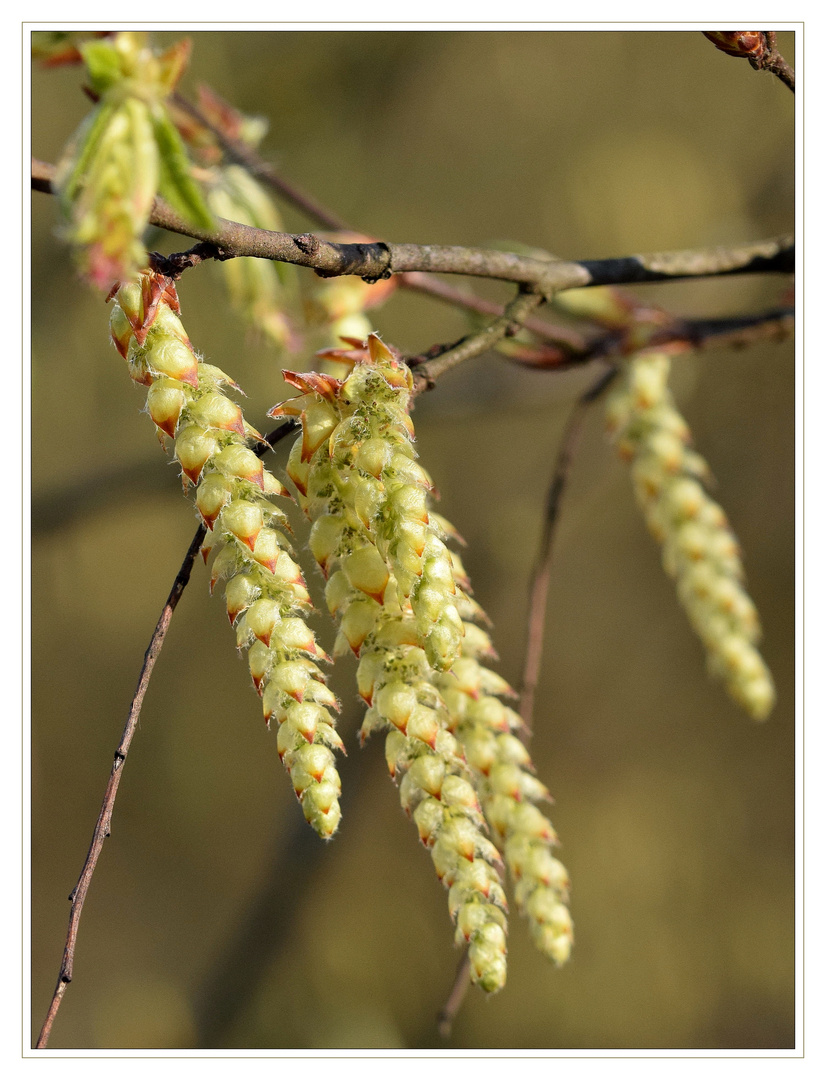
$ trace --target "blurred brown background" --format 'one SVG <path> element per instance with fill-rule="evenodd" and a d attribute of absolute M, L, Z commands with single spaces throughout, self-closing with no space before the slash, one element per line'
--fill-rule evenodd
<path fill-rule="evenodd" d="M 598 407 L 587 424 L 558 536 L 534 747 L 535 763 L 557 800 L 552 815 L 572 877 L 577 942 L 571 964 L 558 972 L 533 951 L 523 920 L 512 914 L 508 988 L 491 1001 L 471 990 L 447 1045 L 436 1036 L 434 1017 L 450 986 L 456 962 L 444 893 L 385 773 L 380 739 L 359 751 L 353 736 L 360 719 L 349 660 L 338 665 L 332 683 L 345 702 L 344 824 L 328 846 L 305 827 L 217 597 L 210 601 L 201 565 L 179 607 L 147 698 L 81 926 L 74 978 L 53 1031 L 52 1048 L 790 1048 L 794 1042 L 794 529 L 794 361 L 788 341 L 737 352 L 713 351 L 677 362 L 673 386 L 742 544 L 780 701 L 768 724 L 753 725 L 705 675 L 704 661 L 633 502 L 628 472 L 604 441 Z M 717 51 L 696 32 L 316 32 L 196 33 L 185 93 L 204 80 L 242 109 L 272 121 L 263 150 L 289 177 L 367 232 L 390 240 L 478 245 L 509 239 L 579 258 L 758 239 L 793 228 L 793 96 L 777 80 Z M 43 1020 L 57 974 L 69 910 L 66 897 L 78 876 L 150 632 L 196 525 L 122 362 L 109 344 L 103 300 L 75 281 L 67 250 L 55 237 L 55 200 L 36 193 L 33 197 L 33 976 L 33 1038 Z M 457 370 L 415 408 L 420 454 L 442 492 L 442 509 L 469 541 L 465 559 L 480 601 L 493 619 L 503 675 L 519 682 L 528 584 L 547 483 L 565 417 L 592 372 L 532 373 L 493 355 Z M 254 425 L 285 392 L 277 357 L 249 337 L 226 303 L 217 266 L 189 272 L 180 287 L 186 326 L 197 348 L 240 381 Z M 732 315 L 775 305 L 785 281 L 747 278 L 650 287 L 646 295 L 680 314 Z M 53 162 L 87 108 L 76 68 L 33 73 L 33 152 Z M 401 293 L 376 314 L 376 327 L 408 353 L 461 335 L 465 319 L 433 301 Z M 187 242 L 164 234 L 150 241 L 166 252 Z M 785 33 L 779 48 L 794 63 L 794 36 Z M 321 617 L 314 623 L 328 648 L 332 630 Z M 310 224 L 286 211 L 289 229 Z"/>

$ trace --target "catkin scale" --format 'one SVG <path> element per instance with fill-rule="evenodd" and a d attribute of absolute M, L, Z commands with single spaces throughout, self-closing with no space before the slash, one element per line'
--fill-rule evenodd
<path fill-rule="evenodd" d="M 199 360 L 181 324 L 173 284 L 161 276 L 147 271 L 137 283 L 127 283 L 113 291 L 110 323 L 113 341 L 128 363 L 133 378 L 148 385 L 147 409 L 162 439 L 172 438 L 185 483 L 196 484 L 195 506 L 210 535 L 205 548 L 216 549 L 210 587 L 225 579 L 227 612 L 239 647 L 247 647 L 252 682 L 261 696 L 265 719 L 275 718 L 279 725 L 278 748 L 308 821 L 321 837 L 330 838 L 340 823 L 339 782 L 331 750 L 343 750 L 329 707 L 339 707 L 313 660 L 325 658 L 303 616 L 310 606 L 306 585 L 284 534 L 286 518 L 269 497 L 287 491 L 264 467 L 246 443 L 250 431 L 237 404 L 223 394 L 222 385 L 235 385 L 221 370 Z"/>

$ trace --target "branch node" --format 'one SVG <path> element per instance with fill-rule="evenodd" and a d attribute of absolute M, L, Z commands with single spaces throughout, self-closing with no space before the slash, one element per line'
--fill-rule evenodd
<path fill-rule="evenodd" d="M 316 255 L 320 247 L 320 243 L 317 237 L 310 233 L 305 233 L 293 237 L 293 241 L 300 251 L 312 257 Z"/>

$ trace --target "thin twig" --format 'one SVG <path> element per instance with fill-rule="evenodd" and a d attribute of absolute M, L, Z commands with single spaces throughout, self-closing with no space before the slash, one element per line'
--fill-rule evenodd
<path fill-rule="evenodd" d="M 172 97 L 174 104 L 211 132 L 215 137 L 225 155 L 275 191 L 309 218 L 323 227 L 339 232 L 351 232 L 356 231 L 343 219 L 319 203 L 310 195 L 289 182 L 269 163 L 260 157 L 252 146 L 240 139 L 233 139 L 219 126 L 215 124 L 196 106 L 179 93 L 175 93 Z"/>
<path fill-rule="evenodd" d="M 444 1040 L 450 1037 L 453 1025 L 470 985 L 470 964 L 469 953 L 466 947 L 459 962 L 453 984 L 447 999 L 437 1015 L 437 1031 Z"/>
<path fill-rule="evenodd" d="M 776 49 L 776 33 L 772 31 L 738 31 L 711 31 L 703 33 L 718 49 L 734 57 L 748 59 L 750 66 L 756 71 L 768 71 L 776 75 L 794 94 L 795 86 L 795 72 Z"/>
<path fill-rule="evenodd" d="M 479 356 L 505 337 L 517 330 L 524 317 L 545 301 L 542 293 L 525 290 L 521 290 L 506 308 L 503 315 L 493 321 L 481 331 L 466 338 L 434 359 L 419 365 L 414 369 L 414 395 L 430 389 L 441 376 L 462 362 Z"/>
<path fill-rule="evenodd" d="M 775 74 L 794 94 L 795 90 L 795 72 L 780 53 L 773 52 L 763 65 L 763 69 Z"/>
<path fill-rule="evenodd" d="M 739 349 L 764 341 L 782 341 L 794 332 L 795 313 L 793 308 L 780 308 L 745 316 L 733 316 L 717 319 L 676 319 L 651 335 L 647 345 L 666 348 L 671 355 L 713 348 Z M 600 332 L 590 337 L 578 352 L 559 356 L 550 350 L 538 349 L 536 356 L 518 354 L 507 356 L 509 362 L 539 370 L 564 370 L 601 359 L 610 360 L 628 349 L 623 333 L 613 331 L 608 333 Z"/>
<path fill-rule="evenodd" d="M 461 290 L 441 280 L 419 272 L 407 272 L 399 275 L 399 285 L 409 290 L 423 293 L 457 307 L 479 314 L 498 317 L 504 314 L 505 305 L 475 295 Z M 525 318 L 522 322 L 523 326 L 541 340 L 565 346 L 576 351 L 586 348 L 586 340 L 580 332 L 569 327 L 551 323 L 541 318 Z"/>
<path fill-rule="evenodd" d="M 206 535 L 206 526 L 200 525 L 194 535 L 158 620 L 146 651 L 138 682 L 120 742 L 115 752 L 113 764 L 88 853 L 77 884 L 70 895 L 71 906 L 69 923 L 62 961 L 55 990 L 35 1048 L 42 1049 L 47 1046 L 53 1024 L 68 985 L 72 981 L 75 950 L 82 910 L 105 839 L 110 835 L 112 815 L 123 768 L 139 719 L 142 706 L 157 659 L 162 649 L 173 613 L 189 581 L 193 565 Z M 260 456 L 284 438 L 295 426 L 290 420 L 265 437 L 267 442 L 255 450 Z"/>
<path fill-rule="evenodd" d="M 546 499 L 544 525 L 530 590 L 530 594 L 526 649 L 520 698 L 520 713 L 524 724 L 519 736 L 527 743 L 531 739 L 535 696 L 541 665 L 548 589 L 552 561 L 553 543 L 563 497 L 584 419 L 590 405 L 597 400 L 616 375 L 616 368 L 612 367 L 600 373 L 598 378 L 578 399 L 572 410 L 563 433 Z"/>
<path fill-rule="evenodd" d="M 160 653 L 175 608 L 189 580 L 193 565 L 206 533 L 206 526 L 200 526 L 194 536 L 159 618 L 146 652 L 137 687 L 120 742 L 114 754 L 114 760 L 99 816 L 96 823 L 90 847 L 77 884 L 70 895 L 71 909 L 66 941 L 56 989 L 36 1045 L 36 1049 L 45 1048 L 66 988 L 72 979 L 76 941 L 84 902 L 105 840 L 110 834 L 111 818 L 123 768 L 139 718 L 142 705 L 156 661 Z"/>

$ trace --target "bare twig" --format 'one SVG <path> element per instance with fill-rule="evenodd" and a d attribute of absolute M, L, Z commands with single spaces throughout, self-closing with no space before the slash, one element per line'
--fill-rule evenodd
<path fill-rule="evenodd" d="M 47 1046 L 53 1024 L 68 984 L 72 981 L 75 950 L 80 920 L 84 903 L 105 839 L 110 835 L 112 815 L 122 772 L 157 658 L 160 654 L 173 613 L 189 581 L 193 566 L 206 534 L 206 527 L 201 525 L 196 531 L 173 584 L 149 643 L 121 739 L 114 755 L 114 760 L 89 850 L 77 884 L 70 895 L 71 909 L 65 946 L 57 983 L 47 1014 L 35 1047 L 41 1049 Z M 267 442 L 256 450 L 260 456 L 284 438 L 295 426 L 290 420 L 265 437 Z"/>
<path fill-rule="evenodd" d="M 156 661 L 160 653 L 175 608 L 189 580 L 193 565 L 205 536 L 206 528 L 201 525 L 193 538 L 159 618 L 146 652 L 137 687 L 122 736 L 114 755 L 114 760 L 99 816 L 96 823 L 90 847 L 77 884 L 70 895 L 71 909 L 66 942 L 55 992 L 35 1048 L 46 1048 L 52 1027 L 67 986 L 72 980 L 76 941 L 84 902 L 105 840 L 110 834 L 111 818 L 123 768 L 139 718 L 142 705 Z"/>
<path fill-rule="evenodd" d="M 762 70 L 767 70 L 774 74 L 794 93 L 795 89 L 795 72 L 780 53 L 775 50 L 774 43 L 775 34 L 771 31 L 766 35 L 771 39 L 772 47 L 770 53 L 762 65 Z"/>
<path fill-rule="evenodd" d="M 543 646 L 546 609 L 554 540 L 562 499 L 584 419 L 589 407 L 604 391 L 616 375 L 616 369 L 612 367 L 600 373 L 598 378 L 579 398 L 573 408 L 564 430 L 546 499 L 544 526 L 531 583 L 526 648 L 520 699 L 520 711 L 524 724 L 519 736 L 527 743 L 532 735 L 535 694 L 540 671 Z"/>
<path fill-rule="evenodd" d="M 791 273 L 794 267 L 794 245 L 792 237 L 783 237 L 742 245 L 676 252 L 642 254 L 610 259 L 574 261 L 551 261 L 501 251 L 454 246 L 399 244 L 381 242 L 335 243 L 308 232 L 300 235 L 262 230 L 216 217 L 213 230 L 190 224 L 160 198 L 156 198 L 150 220 L 153 225 L 215 245 L 222 259 L 237 257 L 256 257 L 312 268 L 322 277 L 353 275 L 372 283 L 397 273 L 419 271 L 466 275 L 530 285 L 545 296 L 571 288 L 724 276 L 746 273 Z M 32 184 L 38 191 L 52 191 L 53 165 L 32 161 Z"/>
<path fill-rule="evenodd" d="M 419 272 L 409 272 L 399 275 L 399 282 L 402 287 L 425 294 L 454 306 L 479 314 L 499 317 L 505 313 L 505 305 L 491 301 L 459 289 L 441 280 Z M 545 319 L 528 317 L 522 320 L 522 325 L 541 340 L 562 345 L 574 351 L 584 350 L 587 343 L 582 334 L 573 328 L 551 323 Z"/>
<path fill-rule="evenodd" d="M 470 985 L 470 960 L 468 951 L 466 947 L 459 962 L 451 990 L 444 1004 L 437 1015 L 437 1031 L 444 1040 L 450 1037 L 454 1023 Z"/>
<path fill-rule="evenodd" d="M 505 309 L 504 314 L 492 322 L 481 331 L 464 339 L 460 343 L 433 359 L 417 366 L 414 375 L 414 393 L 417 394 L 432 387 L 437 379 L 462 362 L 479 356 L 509 334 L 515 332 L 525 316 L 545 301 L 545 297 L 540 293 L 527 290 L 521 290 Z"/>
<path fill-rule="evenodd" d="M 673 320 L 651 335 L 647 345 L 665 348 L 673 355 L 713 348 L 742 348 L 764 341 L 782 341 L 794 332 L 795 313 L 793 308 L 780 308 L 745 316 L 733 316 L 717 319 Z M 547 349 L 537 350 L 537 356 L 519 354 L 506 357 L 510 362 L 536 369 L 564 370 L 600 359 L 609 360 L 628 350 L 624 335 L 616 330 L 608 333 L 601 331 L 587 339 L 583 334 L 584 345 L 576 352 L 562 353 Z"/>
<path fill-rule="evenodd" d="M 343 219 L 319 203 L 310 195 L 289 182 L 269 163 L 260 157 L 252 146 L 240 139 L 231 138 L 221 127 L 213 123 L 203 111 L 180 94 L 176 92 L 172 98 L 175 105 L 212 133 L 227 157 L 278 193 L 288 202 L 322 227 L 339 232 L 357 231 Z"/>

